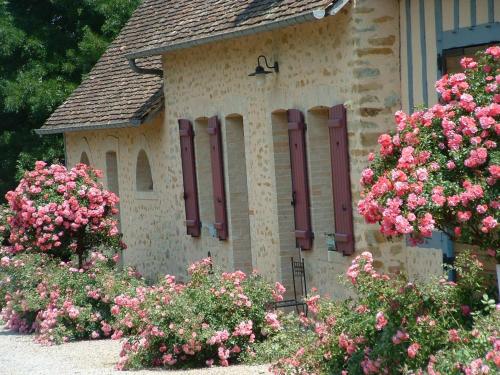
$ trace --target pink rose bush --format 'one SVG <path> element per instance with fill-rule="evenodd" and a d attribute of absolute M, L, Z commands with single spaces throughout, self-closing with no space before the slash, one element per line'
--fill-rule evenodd
<path fill-rule="evenodd" d="M 22 253 L 14 254 L 2 252 L 0 256 L 0 318 L 10 330 L 22 333 L 35 333 L 35 340 L 43 345 L 57 344 L 74 340 L 103 338 L 110 337 L 113 333 L 114 316 L 110 310 L 116 296 L 144 284 L 135 271 L 130 269 L 123 271 L 115 271 L 115 262 L 101 253 L 92 252 L 82 268 L 70 262 L 61 262 L 44 253 Z"/>
<path fill-rule="evenodd" d="M 42 252 L 57 256 L 66 262 L 74 255 L 78 255 L 81 265 L 88 250 L 98 246 L 104 246 L 109 250 L 118 250 L 122 247 L 115 217 L 117 211 L 118 196 L 104 189 L 98 178 L 102 177 L 102 173 L 81 163 L 69 170 L 61 165 L 55 164 L 48 166 L 43 161 L 38 161 L 33 171 L 27 171 L 16 189 L 7 193 L 6 197 L 10 212 L 3 212 L 0 221 L 0 233 L 8 242 L 10 253 L 31 252 Z"/>
<path fill-rule="evenodd" d="M 379 223 L 381 233 L 387 236 L 409 235 L 416 242 L 432 235 L 433 230 L 441 230 L 460 242 L 478 245 L 494 254 L 500 247 L 499 229 L 500 225 L 500 154 L 498 147 L 500 128 L 500 63 L 497 51 L 500 47 L 494 46 L 479 54 L 476 60 L 467 57 L 461 61 L 465 72 L 443 76 L 435 85 L 442 101 L 432 107 L 416 111 L 411 115 L 398 111 L 395 116 L 396 130 L 391 134 L 382 134 L 378 140 L 380 147 L 377 155 L 370 155 L 371 165 L 362 172 L 361 183 L 364 189 L 358 210 L 368 223 Z"/>
<path fill-rule="evenodd" d="M 58 164 L 48 166 L 39 160 L 32 171 L 26 172 L 16 189 L 5 194 L 9 206 L 0 208 L 0 318 L 9 329 L 23 333 L 35 332 L 37 341 L 43 344 L 60 343 L 71 340 L 106 338 L 113 334 L 111 306 L 115 296 L 143 283 L 133 270 L 117 271 L 114 266 L 118 258 L 118 251 L 124 248 L 117 229 L 116 219 L 118 196 L 104 189 L 98 178 L 102 177 L 101 173 L 81 163 L 69 170 Z M 105 251 L 108 255 L 96 251 Z"/>
<path fill-rule="evenodd" d="M 482 263 L 468 254 L 462 254 L 457 259 L 458 284 L 441 279 L 426 283 L 410 282 L 402 275 L 388 276 L 374 270 L 372 254 L 365 252 L 355 258 L 345 277 L 358 297 L 338 303 L 315 295 L 307 302 L 315 307 L 306 318 L 303 314 L 299 319 L 303 331 L 292 344 L 278 334 L 264 344 L 267 351 L 278 343 L 286 347 L 279 350 L 289 353 L 270 367 L 275 374 L 423 374 L 477 374 L 496 373 L 500 370 L 500 343 L 499 338 L 500 312 L 492 301 L 481 300 L 482 286 Z M 286 337 L 288 326 L 284 326 L 282 335 Z M 260 347 L 257 351 L 257 356 L 262 355 Z M 282 327 L 286 320 L 282 319 Z"/>
<path fill-rule="evenodd" d="M 462 374 L 471 375 L 494 374 L 500 372 L 500 309 L 497 309 L 488 315 L 478 315 L 475 320 L 474 329 L 462 329 L 454 332 L 450 332 L 450 337 L 447 349 L 438 351 L 435 355 L 431 355 L 428 365 L 421 370 L 421 373 L 426 373 L 430 375 L 447 374 Z"/>
<path fill-rule="evenodd" d="M 275 289 L 256 274 L 248 275 L 240 271 L 220 273 L 212 271 L 210 257 L 189 266 L 190 280 L 185 284 L 178 283 L 174 276 L 167 275 L 158 284 L 148 287 L 138 287 L 133 293 L 120 295 L 115 298 L 111 311 L 115 318 L 113 338 L 117 339 L 128 336 L 123 345 L 117 369 L 125 369 L 147 367 L 183 367 L 220 365 L 227 366 L 235 361 L 243 354 L 252 354 L 252 346 L 281 329 L 279 315 L 267 310 L 273 299 L 279 299 L 284 291 L 280 283 Z"/>

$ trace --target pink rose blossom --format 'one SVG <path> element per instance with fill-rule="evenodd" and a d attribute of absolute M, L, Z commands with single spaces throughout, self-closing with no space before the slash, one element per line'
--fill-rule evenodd
<path fill-rule="evenodd" d="M 420 346 L 418 343 L 414 343 L 410 345 L 407 350 L 408 356 L 413 359 L 414 358 L 415 358 L 420 348 Z"/>
<path fill-rule="evenodd" d="M 388 324 L 388 321 L 384 315 L 384 313 L 380 311 L 376 314 L 376 326 L 375 324 L 376 329 L 380 331 L 381 330 Z"/>

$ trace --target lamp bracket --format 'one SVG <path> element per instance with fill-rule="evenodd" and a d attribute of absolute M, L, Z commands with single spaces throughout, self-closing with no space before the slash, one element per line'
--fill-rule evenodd
<path fill-rule="evenodd" d="M 264 59 L 265 65 L 268 69 L 273 69 L 277 74 L 279 71 L 279 65 L 277 61 L 272 65 L 269 65 L 269 64 L 265 55 L 260 55 L 258 58 L 258 65 L 260 65 L 260 60 L 263 59 Z"/>

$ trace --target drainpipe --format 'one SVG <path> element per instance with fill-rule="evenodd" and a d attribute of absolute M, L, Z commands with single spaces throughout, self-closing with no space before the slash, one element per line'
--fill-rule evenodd
<path fill-rule="evenodd" d="M 136 62 L 136 58 L 131 57 L 127 57 L 129 64 L 129 65 L 133 71 L 139 74 L 147 74 L 156 75 L 160 77 L 163 77 L 163 71 L 162 69 L 144 68 L 138 66 Z"/>

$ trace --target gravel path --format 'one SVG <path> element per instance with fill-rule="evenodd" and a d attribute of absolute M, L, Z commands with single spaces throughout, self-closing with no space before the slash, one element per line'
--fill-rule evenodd
<path fill-rule="evenodd" d="M 0 328 L 0 375 L 71 375 L 75 374 L 90 375 L 106 375 L 110 374 L 117 375 L 154 375 L 158 374 L 179 375 L 232 375 L 249 375 L 268 374 L 267 365 L 261 366 L 234 366 L 225 368 L 217 367 L 207 369 L 185 370 L 146 370 L 126 372 L 119 372 L 112 369 L 117 361 L 121 343 L 111 340 L 84 341 L 55 346 L 45 347 L 34 343 L 31 336 L 14 334 Z"/>

